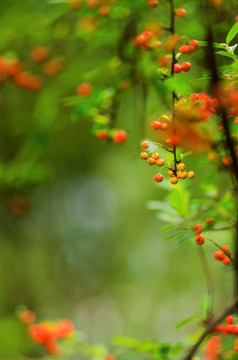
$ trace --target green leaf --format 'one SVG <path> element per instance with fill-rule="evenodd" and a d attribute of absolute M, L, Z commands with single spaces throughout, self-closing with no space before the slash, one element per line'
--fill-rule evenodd
<path fill-rule="evenodd" d="M 172 191 L 171 192 L 168 197 L 171 205 L 181 216 L 185 216 L 188 215 L 189 209 L 189 196 L 190 198 L 189 192 L 181 188 L 177 189 Z"/>
<path fill-rule="evenodd" d="M 160 233 L 164 233 L 170 230 L 174 229 L 174 225 L 173 224 L 169 224 L 167 225 L 166 225 L 160 228 Z"/>
<path fill-rule="evenodd" d="M 193 152 L 192 151 L 188 151 L 182 154 L 180 154 L 180 158 L 183 159 L 186 157 L 187 157 L 193 154 Z"/>
<path fill-rule="evenodd" d="M 175 329 L 179 329 L 188 324 L 195 322 L 196 322 L 201 318 L 197 315 L 194 315 L 190 316 L 186 318 L 180 322 L 175 325 Z"/>
<path fill-rule="evenodd" d="M 225 45 L 224 45 L 214 42 L 213 45 L 214 48 L 218 48 L 225 49 Z M 199 45 L 202 46 L 209 46 L 209 43 L 206 41 L 199 41 Z"/>
<path fill-rule="evenodd" d="M 228 33 L 227 37 L 226 38 L 226 42 L 228 46 L 230 42 L 231 42 L 238 32 L 238 22 L 236 22 L 232 27 Z"/>
<path fill-rule="evenodd" d="M 234 60 L 238 60 L 237 56 L 234 54 L 224 51 L 218 51 L 220 52 L 216 52 L 216 54 L 227 57 L 232 58 Z"/>
<path fill-rule="evenodd" d="M 206 318 L 211 305 L 212 299 L 210 295 L 206 295 L 203 299 L 200 305 L 200 311 L 202 318 Z"/>

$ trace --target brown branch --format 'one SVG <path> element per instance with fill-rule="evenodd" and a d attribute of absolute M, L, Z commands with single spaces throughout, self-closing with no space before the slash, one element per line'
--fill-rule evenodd
<path fill-rule="evenodd" d="M 225 317 L 231 313 L 238 304 L 238 296 L 235 296 L 222 310 L 215 315 L 206 328 L 195 344 L 191 347 L 187 354 L 184 358 L 184 360 L 191 360 L 194 355 L 201 344 L 209 334 L 213 331 L 214 327 L 222 321 Z"/>

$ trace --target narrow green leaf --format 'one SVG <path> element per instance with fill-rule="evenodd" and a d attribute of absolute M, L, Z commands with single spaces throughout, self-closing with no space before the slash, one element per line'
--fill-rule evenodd
<path fill-rule="evenodd" d="M 229 44 L 234 38 L 238 32 L 238 22 L 236 22 L 232 27 L 228 33 L 226 38 L 226 42 L 228 46 Z"/>
<path fill-rule="evenodd" d="M 219 55 L 231 58 L 234 60 L 238 60 L 237 56 L 234 54 L 224 51 L 220 51 L 215 53 L 218 55 Z"/>
<path fill-rule="evenodd" d="M 214 48 L 218 48 L 225 49 L 225 45 L 224 45 L 214 42 L 213 45 Z M 202 46 L 207 46 L 210 44 L 206 41 L 199 41 L 199 45 Z"/>
<path fill-rule="evenodd" d="M 186 318 L 180 322 L 175 325 L 175 329 L 179 329 L 188 324 L 198 321 L 201 318 L 197 315 L 193 315 L 191 316 L 190 316 Z"/>

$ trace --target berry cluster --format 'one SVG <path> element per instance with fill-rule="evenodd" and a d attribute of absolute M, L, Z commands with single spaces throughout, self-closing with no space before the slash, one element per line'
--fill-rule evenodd
<path fill-rule="evenodd" d="M 23 64 L 17 59 L 7 59 L 3 57 L 0 57 L 0 84 L 4 84 L 7 80 L 11 80 L 18 86 L 26 89 L 32 91 L 36 91 L 42 88 L 43 84 L 43 80 L 41 76 L 35 75 L 30 74 L 29 72 L 23 71 Z"/>
<path fill-rule="evenodd" d="M 47 352 L 52 355 L 56 356 L 60 354 L 60 348 L 59 350 L 58 340 L 68 338 L 72 336 L 74 332 L 74 327 L 71 321 L 67 319 L 62 319 L 57 322 L 43 321 L 39 323 L 34 323 L 35 319 L 35 315 L 32 311 L 28 310 L 24 310 L 18 314 L 19 318 L 23 323 L 27 325 L 28 332 L 32 340 L 38 344 L 42 344 Z"/>
<path fill-rule="evenodd" d="M 229 265 L 231 261 L 230 256 L 230 250 L 228 246 L 227 245 L 223 245 L 222 247 L 221 245 L 221 250 L 219 251 L 214 252 L 214 254 L 213 254 L 215 259 L 219 261 L 222 261 L 224 265 Z"/>
<path fill-rule="evenodd" d="M 214 242 L 212 241 L 214 244 L 215 245 L 220 248 L 220 251 L 216 251 L 213 255 L 216 260 L 222 261 L 224 265 L 229 265 L 231 261 L 231 256 L 229 247 L 226 245 L 220 246 Z M 204 230 L 202 225 L 200 224 L 195 224 L 193 228 L 193 232 L 197 235 L 195 239 L 197 244 L 199 245 L 203 245 L 205 241 L 205 237 L 202 235 L 201 234 L 203 230 Z M 206 226 L 205 230 L 212 228 L 215 223 L 215 219 L 213 218 L 208 218 L 205 220 Z"/>
<path fill-rule="evenodd" d="M 225 334 L 223 335 L 231 335 L 238 336 L 238 324 L 234 324 L 234 320 L 233 316 L 230 315 L 226 317 L 226 323 L 225 325 L 219 324 L 214 327 L 213 332 Z M 233 349 L 238 352 L 238 339 L 235 340 L 235 345 Z"/>
<path fill-rule="evenodd" d="M 183 98 L 179 100 L 175 107 L 175 112 L 176 118 L 191 122 L 202 121 L 209 120 L 213 116 L 217 109 L 219 105 L 217 99 L 211 97 L 205 92 L 196 94 L 196 93 L 191 94 L 188 99 Z"/>
<path fill-rule="evenodd" d="M 108 16 L 110 13 L 110 6 L 111 4 L 115 4 L 118 1 L 116 0 L 86 0 L 85 4 L 88 8 L 95 9 L 93 8 L 97 9 L 98 13 L 103 16 Z M 83 0 L 69 0 L 68 3 L 69 7 L 74 10 L 78 10 L 82 8 L 83 4 Z"/>
<path fill-rule="evenodd" d="M 168 174 L 171 179 L 170 178 L 170 183 L 173 184 L 177 184 L 179 179 L 187 179 L 185 178 L 193 179 L 195 175 L 193 171 L 189 171 L 188 174 L 185 170 L 185 164 L 180 162 L 179 162 L 175 170 L 171 168 L 167 167 L 169 170 Z M 160 159 L 160 155 L 158 151 L 152 151 L 148 152 L 144 151 L 140 153 L 140 155 L 141 159 L 146 160 L 147 160 L 148 164 L 151 165 L 156 165 L 163 169 L 165 162 L 161 157 Z M 155 174 L 154 179 L 157 182 L 162 182 L 164 178 L 162 174 L 159 173 Z M 149 149 L 149 142 L 145 140 L 141 142 L 141 146 L 145 149 Z"/>

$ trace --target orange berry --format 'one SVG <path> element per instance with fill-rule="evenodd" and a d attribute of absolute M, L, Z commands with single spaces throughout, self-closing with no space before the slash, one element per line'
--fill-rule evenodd
<path fill-rule="evenodd" d="M 170 182 L 172 184 L 177 184 L 178 182 L 178 178 L 174 176 L 175 177 L 171 177 Z"/>
<path fill-rule="evenodd" d="M 146 160 L 147 158 L 148 160 L 148 154 L 145 152 L 141 152 L 140 155 L 141 158 Z"/>
<path fill-rule="evenodd" d="M 158 7 L 159 4 L 157 0 L 147 0 L 149 6 L 150 6 L 154 8 Z"/>
<path fill-rule="evenodd" d="M 161 123 L 161 130 L 167 130 L 168 128 L 168 124 L 166 123 Z"/>
<path fill-rule="evenodd" d="M 61 71 L 63 67 L 63 63 L 62 59 L 53 59 L 55 60 L 48 61 L 48 62 L 44 64 L 43 71 L 46 75 L 50 76 L 54 76 L 55 75 L 60 71 Z"/>
<path fill-rule="evenodd" d="M 181 177 L 181 179 L 185 179 L 187 176 L 187 172 L 182 172 Z"/>
<path fill-rule="evenodd" d="M 233 161 L 231 156 L 227 156 L 223 158 L 222 161 L 223 165 L 229 167 L 227 166 L 231 166 L 233 162 Z"/>
<path fill-rule="evenodd" d="M 42 62 L 47 58 L 49 54 L 47 49 L 45 47 L 41 46 L 38 46 L 36 47 L 32 50 L 31 55 L 32 59 L 36 62 Z"/>
<path fill-rule="evenodd" d="M 142 140 L 141 145 L 144 149 L 148 149 L 149 147 L 149 142 L 147 141 L 143 141 Z"/>
<path fill-rule="evenodd" d="M 156 160 L 152 158 L 150 158 L 149 157 L 148 162 L 150 165 L 154 165 L 156 162 Z"/>
<path fill-rule="evenodd" d="M 157 153 L 153 153 L 152 156 L 153 159 L 158 160 L 160 157 L 161 156 Z"/>
<path fill-rule="evenodd" d="M 177 175 L 178 179 L 181 179 L 182 173 L 181 171 L 177 171 Z"/>
<path fill-rule="evenodd" d="M 188 173 L 188 177 L 189 179 L 193 179 L 195 177 L 195 173 L 193 171 L 189 171 Z"/>
<path fill-rule="evenodd" d="M 187 12 L 186 11 L 185 9 L 181 8 L 180 8 L 176 10 L 176 16 L 180 18 L 181 18 L 185 17 Z"/>
<path fill-rule="evenodd" d="M 34 312 L 30 310 L 23 310 L 25 311 L 21 311 L 18 315 L 19 318 L 22 323 L 27 324 L 33 323 L 35 321 L 36 317 Z"/>
<path fill-rule="evenodd" d="M 83 83 L 79 85 L 78 86 L 76 90 L 77 94 L 81 96 L 86 96 L 91 94 L 93 90 L 92 85 L 88 83 Z"/>
<path fill-rule="evenodd" d="M 96 137 L 100 139 L 107 139 L 108 137 L 108 132 L 105 130 L 98 130 L 96 133 Z"/>
<path fill-rule="evenodd" d="M 154 179 L 156 182 L 162 182 L 163 180 L 163 176 L 160 174 L 155 174 Z"/>
<path fill-rule="evenodd" d="M 171 136 L 166 139 L 166 143 L 167 143 L 171 146 L 177 146 L 180 142 L 180 138 L 176 136 Z"/>
<path fill-rule="evenodd" d="M 168 174 L 171 178 L 172 177 L 174 176 L 174 172 L 171 170 L 169 170 Z"/>
<path fill-rule="evenodd" d="M 185 164 L 184 163 L 180 163 L 177 165 L 177 169 L 180 171 L 184 171 L 185 169 Z"/>
<path fill-rule="evenodd" d="M 157 159 L 156 162 L 157 165 L 161 167 L 162 166 L 163 166 L 165 162 L 164 161 L 163 159 Z"/>
<path fill-rule="evenodd" d="M 98 11 L 100 15 L 104 16 L 108 16 L 110 11 L 109 7 L 105 5 L 103 5 L 99 7 Z"/>

